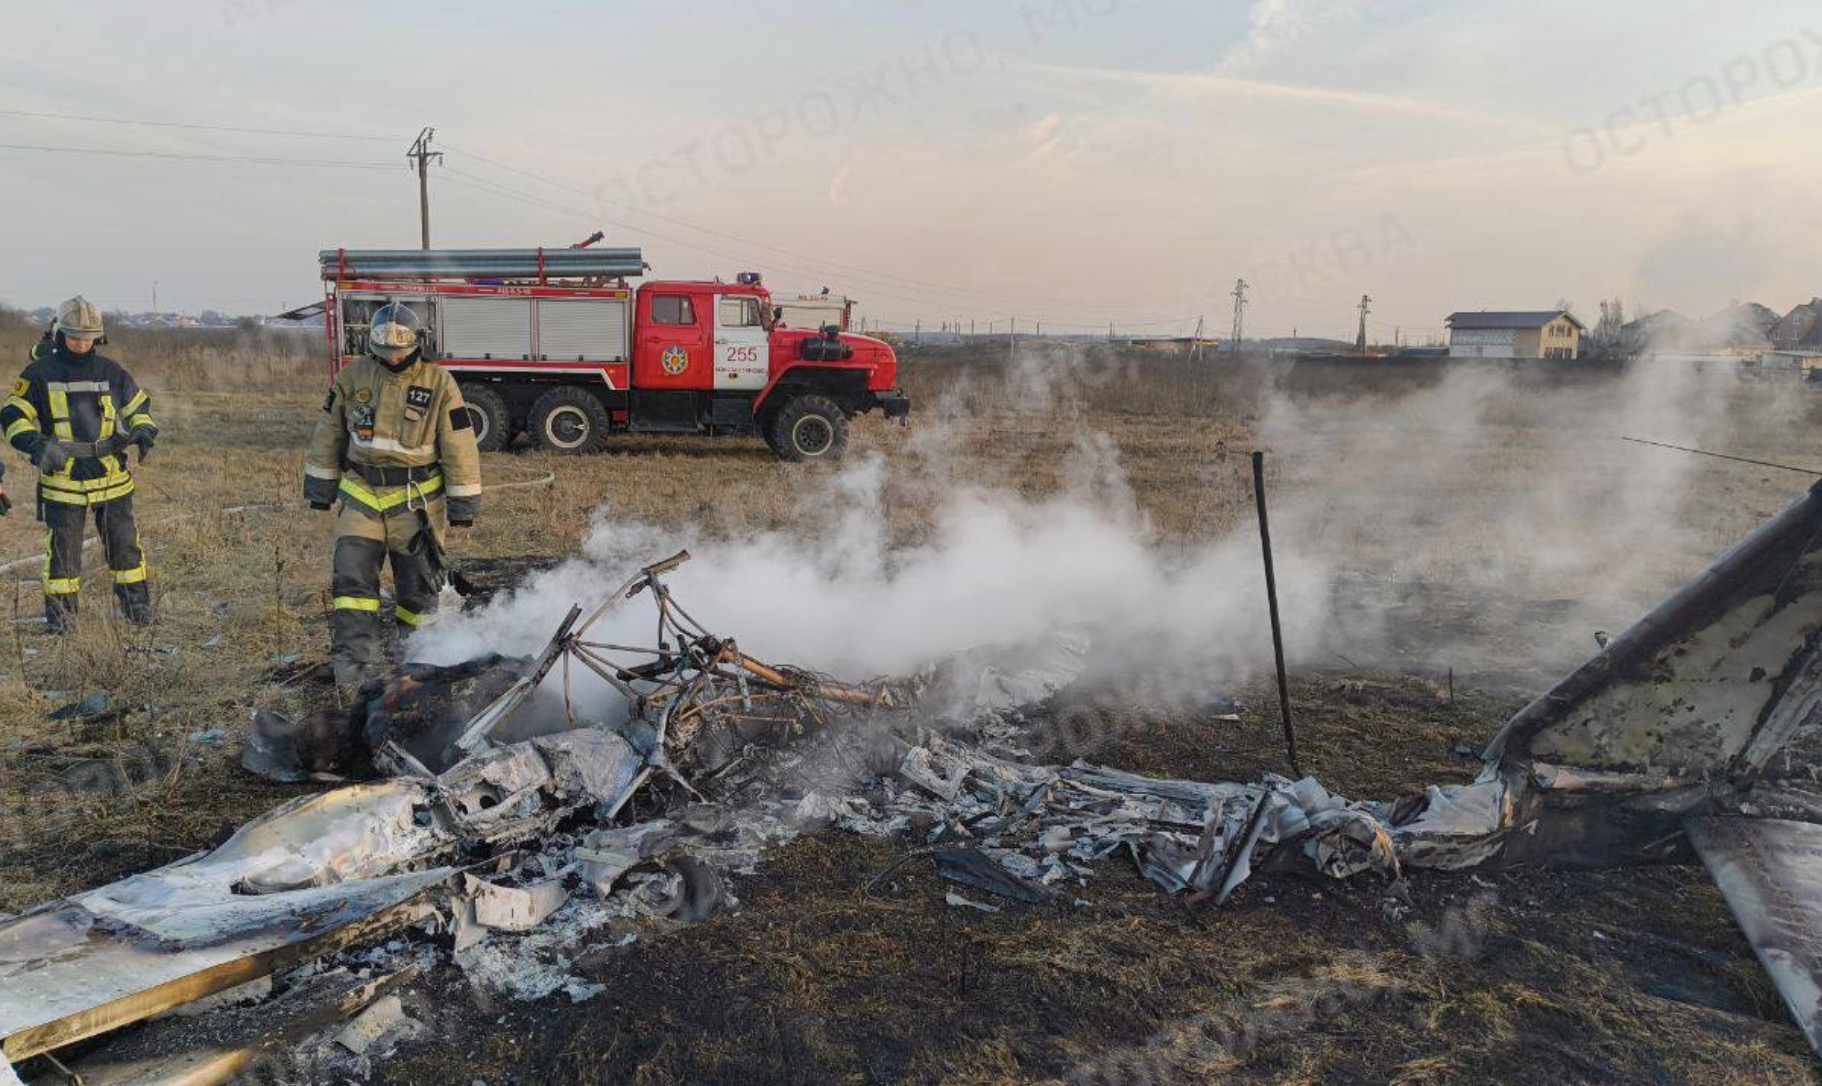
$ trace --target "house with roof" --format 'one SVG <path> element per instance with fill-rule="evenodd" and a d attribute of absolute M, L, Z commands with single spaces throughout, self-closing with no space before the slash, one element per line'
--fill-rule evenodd
<path fill-rule="evenodd" d="M 1788 352 L 1815 352 L 1822 349 L 1822 297 L 1798 306 L 1780 320 L 1771 333 L 1772 347 L 1777 350 Z"/>
<path fill-rule="evenodd" d="M 1519 359 L 1575 359 L 1579 357 L 1581 336 L 1587 328 L 1566 310 L 1547 311 L 1487 311 L 1454 313 L 1446 320 L 1450 331 L 1450 358 Z"/>

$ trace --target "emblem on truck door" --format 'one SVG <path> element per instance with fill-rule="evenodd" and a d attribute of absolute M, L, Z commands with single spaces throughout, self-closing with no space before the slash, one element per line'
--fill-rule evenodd
<path fill-rule="evenodd" d="M 665 373 L 671 376 L 681 375 L 687 368 L 689 359 L 687 351 L 680 346 L 673 345 L 664 350 L 661 356 L 661 366 Z"/>

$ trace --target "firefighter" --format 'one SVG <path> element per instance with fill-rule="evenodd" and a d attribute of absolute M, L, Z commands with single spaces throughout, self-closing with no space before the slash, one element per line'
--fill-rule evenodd
<path fill-rule="evenodd" d="M 136 528 L 132 498 L 135 480 L 127 468 L 126 450 L 136 445 L 141 462 L 152 449 L 158 430 L 149 412 L 149 397 L 122 366 L 94 350 L 104 331 L 100 311 L 80 295 L 59 307 L 50 349 L 27 365 L 0 411 L 0 423 L 9 442 L 26 455 L 39 470 L 38 515 L 47 528 L 47 553 L 43 584 L 46 618 L 52 632 L 69 633 L 78 612 L 83 529 L 91 510 L 101 538 L 121 611 L 136 626 L 154 621 L 146 563 Z"/>
<path fill-rule="evenodd" d="M 333 562 L 332 660 L 338 685 L 358 683 L 381 661 L 380 567 L 390 560 L 395 588 L 395 614 L 401 635 L 433 623 L 444 578 L 442 558 L 446 528 L 473 526 L 482 490 L 479 457 L 469 412 L 453 377 L 433 361 L 422 357 L 419 316 L 406 304 L 390 302 L 373 313 L 368 353 L 338 374 L 326 399 L 305 464 L 304 497 L 312 509 L 326 510 L 340 497 Z"/>

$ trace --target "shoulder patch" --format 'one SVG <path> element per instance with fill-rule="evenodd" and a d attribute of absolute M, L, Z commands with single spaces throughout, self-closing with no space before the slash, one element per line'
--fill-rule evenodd
<path fill-rule="evenodd" d="M 451 428 L 457 431 L 471 429 L 473 421 L 470 411 L 466 406 L 451 408 L 449 413 Z"/>
<path fill-rule="evenodd" d="M 24 399 L 29 393 L 31 388 L 31 384 L 30 380 L 23 376 L 16 379 L 11 388 L 11 396 Z"/>
<path fill-rule="evenodd" d="M 407 405 L 422 410 L 430 407 L 433 397 L 433 390 L 426 386 L 412 386 L 407 389 L 406 400 Z"/>

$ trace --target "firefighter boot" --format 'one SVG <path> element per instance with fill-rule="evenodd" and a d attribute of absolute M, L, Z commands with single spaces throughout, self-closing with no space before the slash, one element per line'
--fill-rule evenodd
<path fill-rule="evenodd" d="M 155 617 L 151 601 L 149 587 L 144 581 L 133 583 L 116 583 L 114 590 L 121 612 L 129 623 L 138 627 L 150 626 L 154 623 Z"/>
<path fill-rule="evenodd" d="M 94 506 L 95 522 L 109 565 L 120 610 L 128 622 L 136 626 L 149 626 L 154 619 L 149 588 L 147 563 L 137 532 L 133 498 L 131 494 Z"/>
<path fill-rule="evenodd" d="M 44 597 L 46 622 L 49 632 L 55 635 L 74 634 L 78 607 L 78 597 L 75 593 L 59 594 L 48 594 Z"/>

